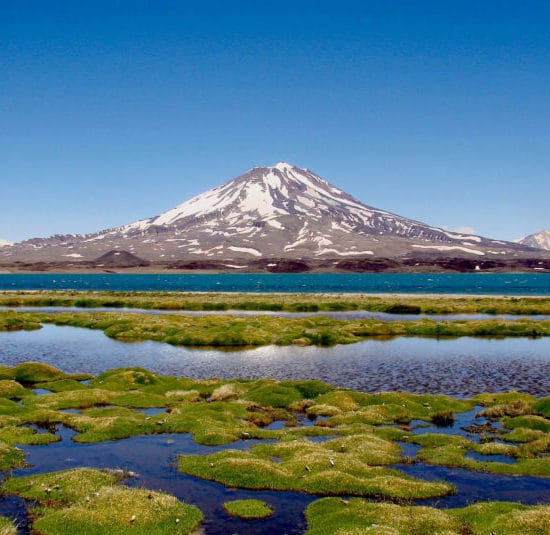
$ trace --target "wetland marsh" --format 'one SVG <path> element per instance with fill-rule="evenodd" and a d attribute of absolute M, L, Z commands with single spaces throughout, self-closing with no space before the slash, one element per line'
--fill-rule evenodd
<path fill-rule="evenodd" d="M 288 534 L 369 533 L 519 533 L 547 533 L 550 522 L 550 340 L 546 319 L 437 320 L 344 320 L 320 317 L 178 316 L 117 311 L 99 312 L 84 309 L 96 299 L 91 295 L 80 313 L 1 310 L 0 355 L 0 462 L 4 475 L 0 508 L 7 529 L 21 533 L 65 533 L 68 525 L 78 533 L 207 533 Z M 512 312 L 520 317 L 549 314 L 548 303 L 540 299 L 534 309 Z M 233 337 L 240 336 L 229 352 L 220 342 L 215 349 L 204 344 L 219 335 Z M 483 313 L 469 308 L 474 302 L 457 300 L 445 313 Z M 295 296 L 288 306 L 305 308 L 306 302 Z M 191 332 L 201 344 L 180 343 Z M 446 337 L 451 327 L 470 336 Z M 404 304 L 400 301 L 378 302 L 377 307 Z M 241 341 L 260 340 L 255 348 Z M 428 304 L 415 301 L 423 314 Z M 75 480 L 84 482 L 75 492 Z"/>
<path fill-rule="evenodd" d="M 60 533 L 62 518 L 86 526 L 81 533 L 136 532 L 147 529 L 158 503 L 169 503 L 154 533 L 190 532 L 204 515 L 203 529 L 207 533 L 226 533 L 228 529 L 250 533 L 302 533 L 305 529 L 303 510 L 319 496 L 360 497 L 405 508 L 428 502 L 447 509 L 476 534 L 478 519 L 455 512 L 473 499 L 469 487 L 477 488 L 477 499 L 503 500 L 512 495 L 515 502 L 528 505 L 547 504 L 530 510 L 516 505 L 511 508 L 545 519 L 550 510 L 549 399 L 519 393 L 480 395 L 463 400 L 441 395 L 394 393 L 369 394 L 338 388 L 318 381 L 228 380 L 216 379 L 200 380 L 156 374 L 141 368 L 114 369 L 96 376 L 70 375 L 43 364 L 26 363 L 0 369 L 2 469 L 12 470 L 2 487 L 5 497 L 0 509 L 19 520 L 22 531 L 33 529 L 46 533 Z M 267 519 L 250 520 L 227 513 L 226 502 L 253 499 L 264 501 L 274 512 Z M 34 528 L 21 516 L 25 508 L 9 507 L 11 495 L 20 496 L 31 510 L 33 499 L 43 504 L 30 515 Z M 461 427 L 450 430 L 430 424 L 441 411 L 450 411 Z M 491 460 L 461 462 L 471 450 Z M 319 529 L 308 507 L 309 533 Z M 512 462 L 492 461 L 490 457 L 497 452 Z M 427 516 L 444 514 L 432 506 L 425 510 Z M 118 520 L 107 509 L 115 504 L 120 512 Z M 188 517 L 191 524 L 176 523 L 176 518 Z M 106 507 L 104 527 L 97 518 Z M 499 508 L 493 522 L 504 522 Z M 177 502 L 169 502 L 172 495 L 186 503 Z M 438 478 L 430 468 L 438 468 Z"/>

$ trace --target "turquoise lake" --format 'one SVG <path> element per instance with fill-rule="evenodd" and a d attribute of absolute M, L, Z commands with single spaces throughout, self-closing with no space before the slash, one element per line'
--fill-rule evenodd
<path fill-rule="evenodd" d="M 550 295 L 550 274 L 351 274 L 53 274 L 0 274 L 0 290 L 82 290 L 133 291 L 246 292 L 323 293 L 395 293 L 418 294 L 428 293 L 439 294 L 510 295 Z"/>

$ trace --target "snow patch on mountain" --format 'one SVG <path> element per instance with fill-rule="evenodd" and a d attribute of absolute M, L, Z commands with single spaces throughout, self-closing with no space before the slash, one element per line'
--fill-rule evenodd
<path fill-rule="evenodd" d="M 248 254 L 259 257 L 263 255 L 258 250 L 251 248 L 229 246 L 228 249 L 232 251 L 237 252 Z"/>
<path fill-rule="evenodd" d="M 1 240 L 0 238 L 0 247 L 8 247 L 13 246 L 13 242 L 12 242 L 5 240 Z"/>
<path fill-rule="evenodd" d="M 357 256 L 372 255 L 375 253 L 369 250 L 363 251 L 347 251 L 345 252 L 339 251 L 333 248 L 324 248 L 315 253 L 317 257 L 318 256 L 325 255 L 349 256 Z"/>
<path fill-rule="evenodd" d="M 458 250 L 472 254 L 483 256 L 485 253 L 481 251 L 464 247 L 456 246 L 443 246 L 423 245 L 413 244 L 412 247 L 416 248 L 431 249 L 435 249 L 441 251 L 445 251 Z"/>

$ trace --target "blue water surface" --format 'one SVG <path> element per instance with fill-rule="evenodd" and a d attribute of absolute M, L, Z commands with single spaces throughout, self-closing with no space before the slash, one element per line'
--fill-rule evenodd
<path fill-rule="evenodd" d="M 0 290 L 83 290 L 134 291 L 245 292 L 322 293 L 399 293 L 416 294 L 423 293 L 446 294 L 507 295 L 550 295 L 550 274 L 541 273 L 535 274 L 388 274 L 209 274 L 49 274 L 0 274 Z"/>

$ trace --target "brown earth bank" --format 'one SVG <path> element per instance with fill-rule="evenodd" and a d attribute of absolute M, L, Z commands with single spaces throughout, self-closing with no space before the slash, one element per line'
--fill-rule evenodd
<path fill-rule="evenodd" d="M 0 263 L 0 273 L 195 273 L 445 273 L 477 273 L 482 272 L 505 273 L 550 273 L 550 257 L 534 257 L 499 259 L 482 259 L 476 258 L 427 256 L 396 258 L 315 259 L 298 259 L 276 258 L 256 259 L 234 258 L 222 260 L 205 260 L 147 261 L 125 251 L 120 251 L 115 254 L 105 255 L 93 261 L 27 262 Z"/>

